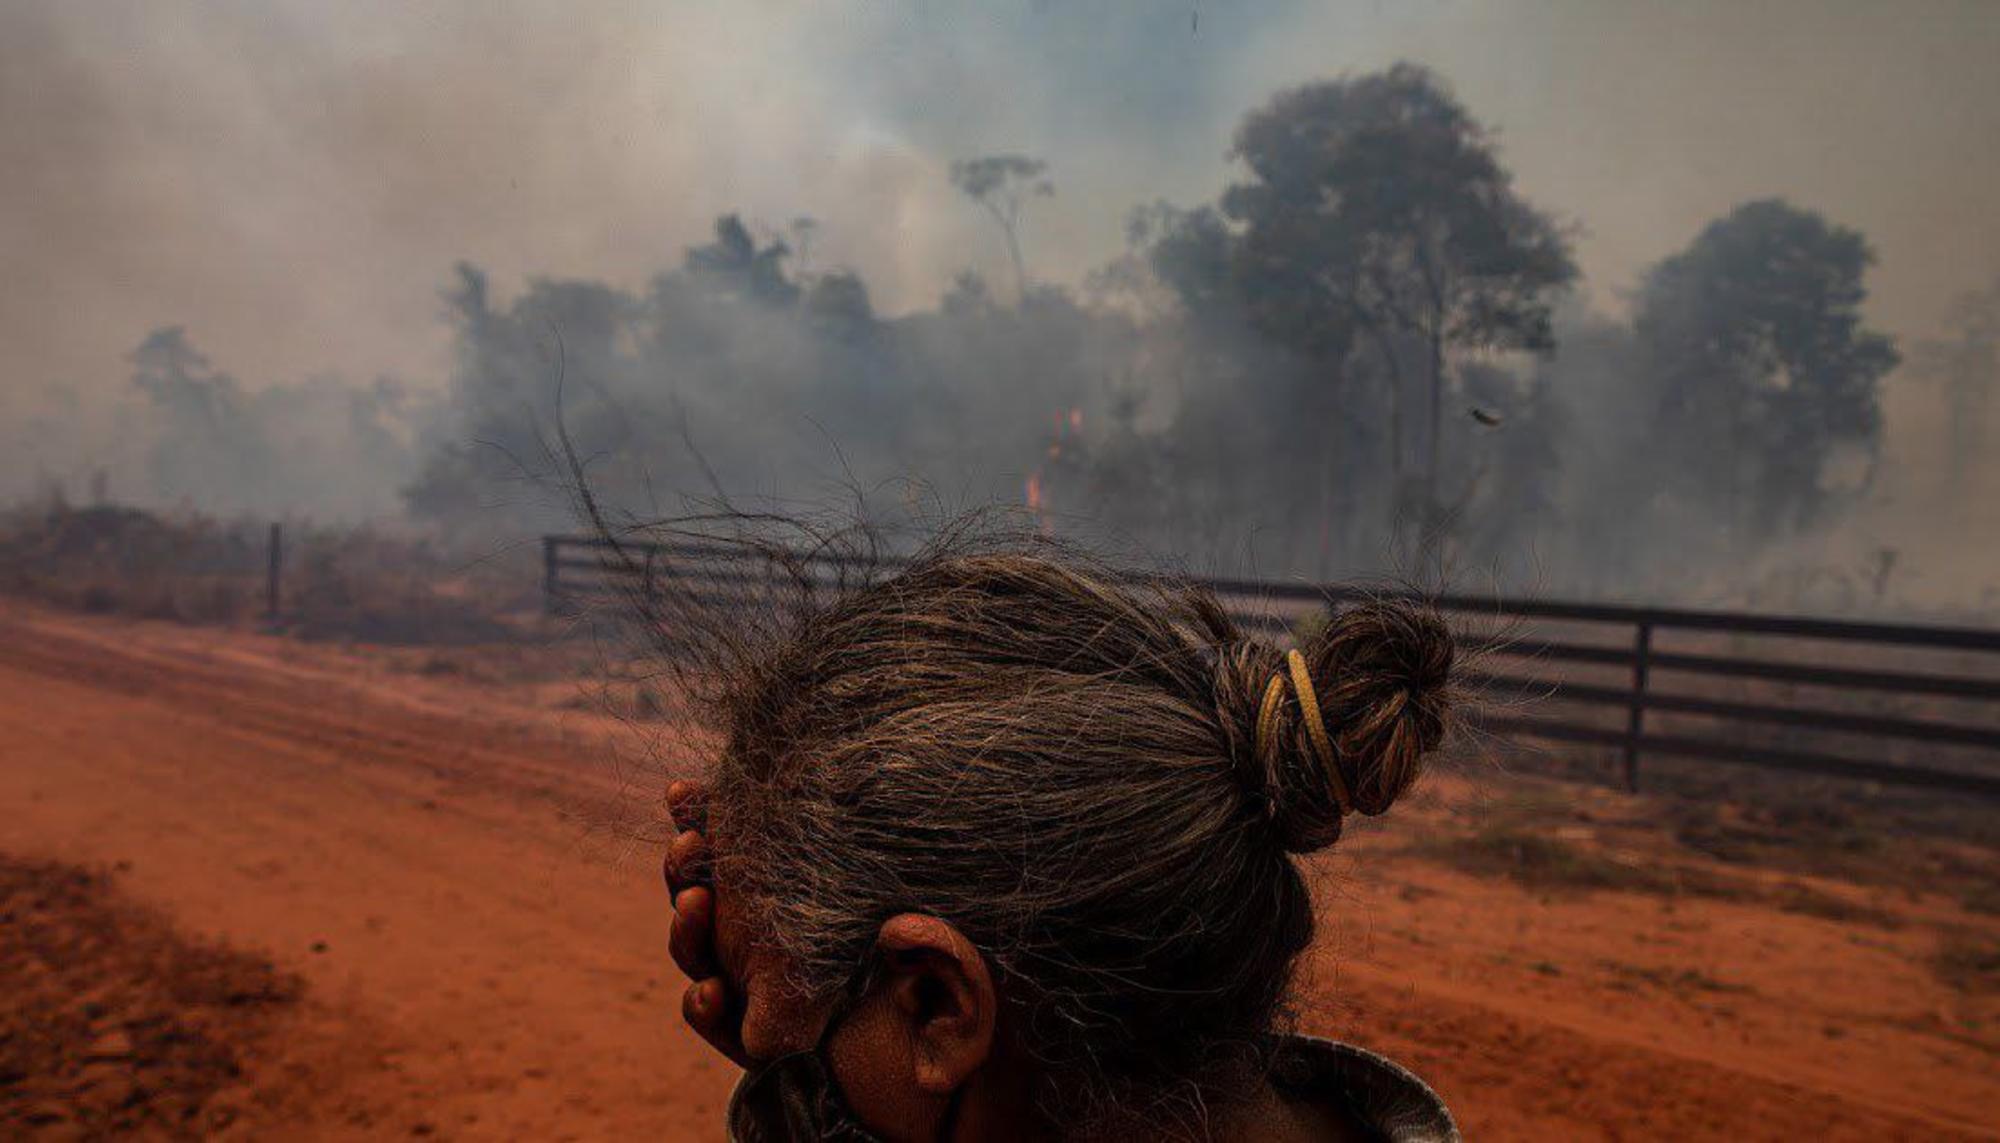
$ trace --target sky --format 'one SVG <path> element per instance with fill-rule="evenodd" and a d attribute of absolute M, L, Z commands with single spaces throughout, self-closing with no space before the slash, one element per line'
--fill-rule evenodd
<path fill-rule="evenodd" d="M 1209 200 L 1232 179 L 1228 137 L 1241 115 L 1287 85 L 1413 60 L 1435 67 L 1497 135 L 1522 192 L 1572 225 L 1593 304 L 1614 309 L 1641 270 L 1743 200 L 1779 194 L 1865 232 L 1880 255 L 1870 313 L 1896 334 L 1930 334 L 1949 299 L 2000 274 L 2000 213 L 1991 208 L 2000 146 L 2000 2 L 1732 2 L 1161 0 L 827 0 L 823 2 L 347 1 L 10 0 L 0 7 L 0 336 L 8 347 L 0 397 L 61 397 L 124 385 L 127 353 L 152 327 L 179 323 L 219 363 L 252 385 L 325 373 L 437 385 L 449 367 L 439 293 L 460 258 L 488 267 L 504 294 L 530 275 L 594 277 L 633 287 L 672 264 L 728 209 L 774 229 L 803 214 L 819 220 L 811 263 L 860 271 L 884 311 L 924 307 L 966 265 L 999 274 L 1004 256 L 990 225 L 948 186 L 952 159 L 1012 151 L 1048 159 L 1058 194 L 1033 205 L 1025 227 L 1028 262 L 1040 278 L 1071 283 L 1120 251 L 1125 213 L 1139 202 Z"/>

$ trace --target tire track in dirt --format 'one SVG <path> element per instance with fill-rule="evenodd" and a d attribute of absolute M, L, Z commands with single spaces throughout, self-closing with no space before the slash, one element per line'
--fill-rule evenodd
<path fill-rule="evenodd" d="M 665 779 L 653 760 L 644 766 L 606 760 L 633 754 L 632 729 L 600 715 L 513 711 L 494 721 L 429 708 L 381 686 L 319 671 L 303 671 L 265 656 L 253 661 L 161 650 L 139 642 L 114 640 L 98 629 L 77 630 L 44 615 L 0 612 L 0 666 L 112 693 L 208 719 L 223 733 L 268 744 L 280 758 L 339 763 L 341 776 L 430 811 L 477 814 L 486 799 L 542 801 L 593 835 L 651 838 L 658 833 Z"/>
<path fill-rule="evenodd" d="M 589 778 L 587 768 L 551 763 L 547 752 L 555 743 L 536 741 L 524 727 L 509 731 L 483 726 L 471 720 L 384 703 L 382 695 L 332 680 L 296 676 L 273 663 L 262 674 L 234 664 L 158 654 L 142 646 L 117 646 L 11 616 L 0 616 L 0 665 L 181 709 L 207 710 L 231 728 L 337 753 L 344 759 L 374 762 L 439 778 L 511 779 L 525 792 L 548 794 L 547 780 Z M 346 718 L 325 713 L 336 699 L 351 709 Z"/>

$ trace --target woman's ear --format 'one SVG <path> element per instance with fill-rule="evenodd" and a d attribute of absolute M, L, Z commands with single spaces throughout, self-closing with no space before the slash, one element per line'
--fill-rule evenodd
<path fill-rule="evenodd" d="M 997 1026 L 997 994 L 985 959 L 955 927 L 940 918 L 921 914 L 900 914 L 883 923 L 877 945 L 886 975 L 881 987 L 908 1034 L 913 1079 L 920 1090 L 942 1094 L 958 1089 L 992 1057 Z"/>

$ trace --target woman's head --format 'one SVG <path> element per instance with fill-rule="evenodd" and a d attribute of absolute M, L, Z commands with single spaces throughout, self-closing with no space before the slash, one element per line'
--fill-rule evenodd
<path fill-rule="evenodd" d="M 997 997 L 992 1046 L 1036 1076 L 1029 1094 L 1042 1112 L 1068 1122 L 1117 1113 L 1143 1116 L 1227 1101 L 1254 1076 L 1297 958 L 1314 932 L 1310 894 L 1291 857 L 1331 845 L 1341 835 L 1343 801 L 1356 813 L 1383 813 L 1408 786 L 1445 731 L 1453 643 L 1432 612 L 1396 603 L 1365 603 L 1336 613 L 1299 646 L 1308 694 L 1302 703 L 1284 647 L 1244 636 L 1212 595 L 1192 589 L 1123 586 L 1070 557 L 1019 552 L 939 552 L 920 558 L 901 573 L 798 608 L 776 638 L 746 642 L 714 692 L 713 720 L 725 744 L 713 769 L 709 809 L 718 890 L 729 903 L 739 966 L 755 955 L 805 1012 L 821 1012 L 879 957 L 908 945 L 951 959 Z M 1332 753 L 1315 745 L 1314 705 Z"/>

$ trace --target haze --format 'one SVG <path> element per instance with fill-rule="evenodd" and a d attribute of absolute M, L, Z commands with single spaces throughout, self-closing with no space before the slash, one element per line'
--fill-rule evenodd
<path fill-rule="evenodd" d="M 1986 3 L 1188 3 L 539 4 L 19 2 L 0 10 L 0 250 L 11 273 L 0 328 L 10 350 L 0 403 L 16 439 L 0 488 L 13 495 L 88 470 L 75 453 L 121 447 L 111 438 L 58 431 L 130 396 L 131 352 L 154 330 L 172 325 L 249 390 L 319 378 L 322 387 L 394 378 L 414 399 L 441 398 L 455 363 L 443 301 L 460 259 L 482 267 L 503 299 L 536 278 L 586 279 L 637 292 L 733 211 L 766 236 L 807 215 L 818 223 L 793 268 L 857 273 L 879 316 L 929 309 L 964 268 L 1004 282 L 1008 263 L 993 228 L 946 177 L 954 159 L 1014 152 L 1047 160 L 1056 196 L 1035 204 L 1022 233 L 1035 278 L 1072 288 L 1124 250 L 1127 212 L 1152 201 L 1210 202 L 1240 171 L 1227 154 L 1234 125 L 1281 88 L 1411 61 L 1431 67 L 1497 136 L 1520 193 L 1574 231 L 1582 308 L 1620 315 L 1642 272 L 1742 202 L 1778 196 L 1864 234 L 1876 253 L 1865 314 L 1908 347 L 1939 334 L 1954 298 L 1986 286 L 2000 269 L 2000 218 L 1991 208 L 2000 117 L 2000 9 Z M 1936 407 L 1889 385 L 1890 458 L 1927 454 L 1894 429 L 1937 420 Z M 385 487 L 319 509 L 386 504 Z"/>

